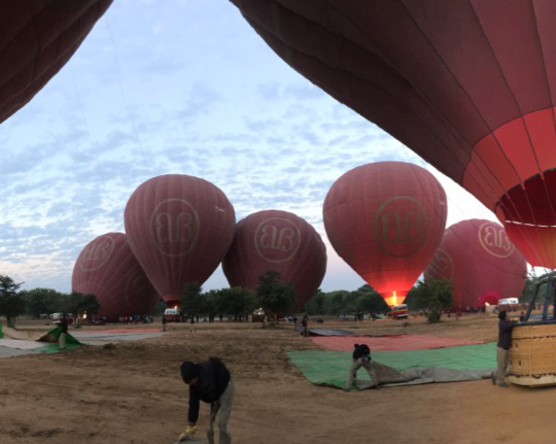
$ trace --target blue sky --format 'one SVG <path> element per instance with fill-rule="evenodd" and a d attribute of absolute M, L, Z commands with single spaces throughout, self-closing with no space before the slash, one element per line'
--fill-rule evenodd
<path fill-rule="evenodd" d="M 235 207 L 237 220 L 259 210 L 274 209 L 290 211 L 309 221 L 323 237 L 328 251 L 328 269 L 321 288 L 326 291 L 357 288 L 365 283 L 334 252 L 326 238 L 322 221 L 322 203 L 333 182 L 351 168 L 374 161 L 397 160 L 422 165 L 438 178 L 448 194 L 448 225 L 467 218 L 497 219 L 481 203 L 382 130 L 328 96 L 289 67 L 271 51 L 227 0 L 116 0 L 67 65 L 48 84 L 27 106 L 0 125 L 0 142 L 3 153 L 0 208 L 0 273 L 9 275 L 26 288 L 46 287 L 69 293 L 73 266 L 82 248 L 95 237 L 111 231 L 123 232 L 123 211 L 130 194 L 144 181 L 159 174 L 176 173 L 202 177 L 221 188 Z M 228 286 L 219 268 L 202 288 L 208 289 Z"/>

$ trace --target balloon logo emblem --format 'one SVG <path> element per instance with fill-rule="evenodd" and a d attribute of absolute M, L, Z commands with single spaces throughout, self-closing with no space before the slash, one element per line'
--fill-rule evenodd
<path fill-rule="evenodd" d="M 490 254 L 496 257 L 504 258 L 509 256 L 513 253 L 515 246 L 510 241 L 502 227 L 498 227 L 491 223 L 488 222 L 481 225 L 478 232 L 478 235 L 481 246 Z"/>
<path fill-rule="evenodd" d="M 279 263 L 285 262 L 291 259 L 299 249 L 301 242 L 301 234 L 298 228 L 293 222 L 283 218 L 270 218 L 261 222 L 258 226 L 255 232 L 255 246 L 259 255 L 268 262 Z"/>
<path fill-rule="evenodd" d="M 420 202 L 413 198 L 405 196 L 396 196 L 386 201 L 378 210 L 375 217 L 374 225 L 375 237 L 381 249 L 387 254 L 394 257 L 407 257 L 417 252 L 425 240 L 428 230 L 428 219 L 426 210 Z"/>
<path fill-rule="evenodd" d="M 455 269 L 453 261 L 449 254 L 443 249 L 439 248 L 435 254 L 428 267 L 428 270 L 430 270 L 431 274 L 435 278 L 439 278 L 444 277 L 450 280 L 454 280 L 454 271 Z"/>
<path fill-rule="evenodd" d="M 195 245 L 199 235 L 200 227 L 199 217 L 194 207 L 185 200 L 176 198 L 172 198 L 160 202 L 156 207 L 150 218 L 150 231 L 151 237 L 158 250 L 166 256 L 177 257 L 186 255 Z"/>
<path fill-rule="evenodd" d="M 83 257 L 79 265 L 82 271 L 88 272 L 96 270 L 103 266 L 104 264 L 110 257 L 114 248 L 114 242 L 112 238 L 106 235 L 97 242 L 87 245 L 83 253 Z"/>

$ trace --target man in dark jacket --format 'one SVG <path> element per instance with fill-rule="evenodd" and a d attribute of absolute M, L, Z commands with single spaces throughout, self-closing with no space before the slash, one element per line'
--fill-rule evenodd
<path fill-rule="evenodd" d="M 218 425 L 220 433 L 219 444 L 232 444 L 231 436 L 227 429 L 227 424 L 231 411 L 234 394 L 234 385 L 229 371 L 219 358 L 210 357 L 208 361 L 203 363 L 183 362 L 181 366 L 181 376 L 185 383 L 189 385 L 190 392 L 189 397 L 188 425 L 180 437 L 180 441 L 186 438 L 192 438 L 196 430 L 196 423 L 198 419 L 200 401 L 211 404 L 210 419 L 210 425 L 207 434 L 209 444 L 214 444 L 214 436 L 213 425 L 217 414 L 219 413 Z"/>
<path fill-rule="evenodd" d="M 511 344 L 512 334 L 512 330 L 516 323 L 507 319 L 507 311 L 501 311 L 498 316 L 499 320 L 498 331 L 499 329 L 497 348 L 497 368 L 496 372 L 492 374 L 492 383 L 494 384 L 498 383 L 499 387 L 508 387 L 508 385 L 505 381 L 505 377 L 509 363 L 509 351 Z"/>
<path fill-rule="evenodd" d="M 373 381 L 378 382 L 377 377 L 375 369 L 374 369 L 370 354 L 371 353 L 369 347 L 365 344 L 354 344 L 354 350 L 352 354 L 353 363 L 350 369 L 350 372 L 344 388 L 345 391 L 350 391 L 353 385 L 357 372 L 359 368 L 364 367 Z"/>
<path fill-rule="evenodd" d="M 58 326 L 61 328 L 61 332 L 59 338 L 59 350 L 65 350 L 66 346 L 66 338 L 68 331 L 68 321 L 64 312 Z"/>

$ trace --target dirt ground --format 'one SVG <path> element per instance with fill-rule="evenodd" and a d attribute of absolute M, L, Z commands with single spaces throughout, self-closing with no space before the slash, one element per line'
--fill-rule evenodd
<path fill-rule="evenodd" d="M 287 351 L 316 348 L 311 341 L 298 335 L 291 324 L 284 324 L 274 329 L 262 329 L 261 324 L 217 322 L 210 324 L 169 324 L 169 331 L 160 337 L 136 342 L 121 342 L 112 347 L 87 346 L 57 354 L 27 355 L 0 360 L 0 444 L 13 444 L 55 442 L 59 444 L 101 443 L 110 444 L 170 444 L 176 439 L 187 423 L 188 389 L 180 379 L 179 366 L 183 360 L 203 361 L 209 356 L 221 357 L 233 374 L 236 386 L 236 396 L 229 427 L 235 443 L 265 444 L 304 443 L 497 443 L 553 443 L 556 432 L 553 420 L 556 401 L 556 388 L 531 389 L 513 386 L 508 389 L 492 386 L 490 380 L 397 387 L 346 393 L 340 390 L 316 386 L 307 381 L 285 355 Z M 427 325 L 422 318 L 412 318 L 407 322 L 384 320 L 375 322 L 329 321 L 313 327 L 348 329 L 363 334 L 428 334 L 445 337 L 489 341 L 496 339 L 497 319 L 491 315 L 471 315 L 460 319 L 448 318 L 438 325 Z M 18 328 L 22 336 L 33 336 L 50 328 L 41 321 L 19 321 Z M 198 436 L 203 439 L 207 428 L 208 406 L 202 403 Z M 146 328 L 141 325 L 126 328 Z M 97 329 L 114 327 L 84 327 Z"/>

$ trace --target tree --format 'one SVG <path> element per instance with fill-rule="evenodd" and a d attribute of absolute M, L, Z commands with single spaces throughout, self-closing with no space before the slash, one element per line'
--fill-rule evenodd
<path fill-rule="evenodd" d="M 181 295 L 180 300 L 180 310 L 181 312 L 191 316 L 197 316 L 203 312 L 205 307 L 205 299 L 202 293 L 202 289 L 201 285 L 197 282 L 191 282 L 184 285 Z"/>
<path fill-rule="evenodd" d="M 216 294 L 215 299 L 216 306 L 219 313 L 225 314 L 233 316 L 236 321 L 240 315 L 251 313 L 256 305 L 255 297 L 251 291 L 245 288 L 239 287 L 220 289 Z"/>
<path fill-rule="evenodd" d="M 429 323 L 433 323 L 440 322 L 441 318 L 442 312 L 449 309 L 451 306 L 453 301 L 452 288 L 452 282 L 444 279 L 445 280 L 439 280 L 419 281 L 416 288 L 416 298 L 419 307 L 428 310 L 427 319 Z"/>
<path fill-rule="evenodd" d="M 371 293 L 367 293 L 360 296 L 357 300 L 357 308 L 359 312 L 373 313 L 377 314 L 380 313 L 384 313 L 388 311 L 388 306 L 383 298 L 375 291 Z"/>
<path fill-rule="evenodd" d="M 290 312 L 293 308 L 297 298 L 297 294 L 293 285 L 289 282 L 282 281 L 279 273 L 273 270 L 269 270 L 264 274 L 259 277 L 259 284 L 257 290 L 256 297 L 259 304 L 268 316 L 274 326 L 276 322 L 278 314 L 285 314 Z"/>
<path fill-rule="evenodd" d="M 24 293 L 27 305 L 27 313 L 33 317 L 39 319 L 41 314 L 48 314 L 55 311 L 54 306 L 61 294 L 55 290 L 46 288 L 35 288 Z"/>
<path fill-rule="evenodd" d="M 101 306 L 95 294 L 85 294 L 73 292 L 68 296 L 67 309 L 65 311 L 73 313 L 82 313 L 86 312 L 90 314 L 97 314 Z"/>
<path fill-rule="evenodd" d="M 15 327 L 15 319 L 25 313 L 26 308 L 25 293 L 17 291 L 23 283 L 16 283 L 8 276 L 4 275 L 0 275 L 0 315 L 5 316 L 9 327 Z"/>

